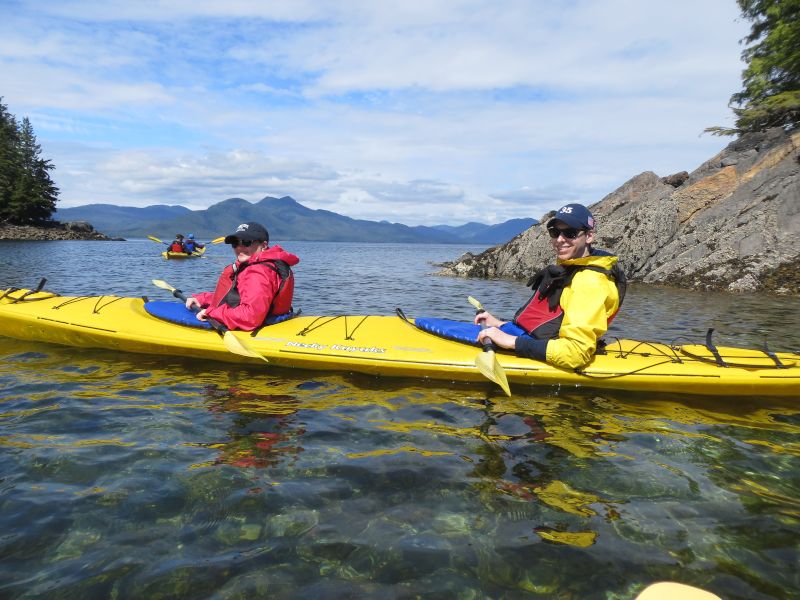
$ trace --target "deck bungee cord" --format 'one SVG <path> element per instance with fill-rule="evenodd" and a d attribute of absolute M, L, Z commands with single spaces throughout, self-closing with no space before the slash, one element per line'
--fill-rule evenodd
<path fill-rule="evenodd" d="M 14 298 L 14 302 L 18 302 L 22 301 L 29 296 L 39 293 L 42 289 L 47 280 L 45 278 L 41 278 L 36 288 L 29 290 L 23 292 L 22 297 Z M 9 291 L 21 291 L 20 288 L 9 288 Z M 5 298 L 8 292 L 6 292 L 0 299 Z"/>
<path fill-rule="evenodd" d="M 348 315 L 338 315 L 330 317 L 315 317 L 311 323 L 299 331 L 296 335 L 305 336 L 312 332 L 340 319 L 344 319 L 345 335 L 345 340 L 355 341 L 353 335 L 370 316 L 360 316 L 355 318 L 360 318 L 359 322 L 352 331 L 348 333 L 348 325 L 347 323 Z M 325 318 L 324 322 L 318 324 L 316 323 Z"/>
<path fill-rule="evenodd" d="M 58 310 L 72 304 L 86 300 L 95 300 L 94 306 L 92 309 L 92 314 L 99 314 L 101 310 L 123 299 L 123 297 L 115 296 L 104 296 L 82 296 L 66 299 L 63 303 L 52 306 L 52 310 Z M 103 304 L 104 299 L 108 299 L 109 300 Z"/>
<path fill-rule="evenodd" d="M 659 342 L 647 341 L 640 341 L 632 348 L 628 350 L 623 350 L 620 338 L 611 335 L 611 339 L 615 340 L 619 348 L 611 351 L 616 353 L 620 359 L 624 359 L 630 356 L 640 356 L 647 357 L 660 355 L 671 359 L 670 361 L 678 364 L 683 363 L 681 359 L 675 352 L 676 347 L 672 344 L 663 344 Z M 610 345 L 602 338 L 598 347 L 597 355 L 609 352 Z M 646 346 L 652 348 L 655 352 L 636 352 L 640 346 Z M 662 348 L 665 346 L 672 351 L 672 355 L 665 352 Z"/>

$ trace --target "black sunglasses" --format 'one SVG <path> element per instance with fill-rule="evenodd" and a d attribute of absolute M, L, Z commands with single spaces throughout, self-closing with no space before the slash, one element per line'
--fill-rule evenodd
<path fill-rule="evenodd" d="M 229 243 L 232 247 L 234 247 L 241 246 L 246 248 L 250 247 L 253 243 L 257 243 L 254 241 L 246 241 L 233 238 Z"/>
<path fill-rule="evenodd" d="M 567 228 L 562 229 L 555 227 L 548 227 L 548 232 L 551 238 L 555 239 L 562 235 L 566 239 L 570 240 L 575 239 L 581 235 L 581 233 L 585 232 L 585 229 Z"/>

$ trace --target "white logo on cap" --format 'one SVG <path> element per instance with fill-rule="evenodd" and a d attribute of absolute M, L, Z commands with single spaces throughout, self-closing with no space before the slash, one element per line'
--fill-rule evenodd
<path fill-rule="evenodd" d="M 572 207 L 568 206 L 563 206 L 565 207 L 560 208 L 558 212 L 560 213 L 564 213 L 571 214 L 572 212 Z"/>
<path fill-rule="evenodd" d="M 248 224 L 240 224 L 237 228 L 236 232 L 245 231 L 249 228 Z"/>

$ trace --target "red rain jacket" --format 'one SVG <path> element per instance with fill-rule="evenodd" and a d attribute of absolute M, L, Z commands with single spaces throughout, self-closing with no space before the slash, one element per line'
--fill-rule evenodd
<path fill-rule="evenodd" d="M 294 286 L 294 278 L 291 270 L 281 289 L 282 278 L 274 268 L 276 260 L 285 261 L 290 267 L 299 263 L 299 258 L 276 245 L 250 257 L 247 261 L 235 263 L 226 267 L 220 276 L 214 292 L 205 292 L 193 294 L 203 308 L 207 308 L 206 315 L 217 320 L 230 329 L 250 331 L 262 325 L 268 316 L 284 314 L 291 311 Z"/>

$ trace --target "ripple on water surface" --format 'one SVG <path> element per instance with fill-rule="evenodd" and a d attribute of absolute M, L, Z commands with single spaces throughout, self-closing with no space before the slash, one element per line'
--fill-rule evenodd
<path fill-rule="evenodd" d="M 796 571 L 800 510 L 800 418 L 795 399 L 717 398 L 519 386 L 508 399 L 487 384 L 450 384 L 224 365 L 64 348 L 0 338 L 0 448 L 0 594 L 4 597 L 273 597 L 404 596 L 629 598 L 652 580 L 671 579 L 706 587 L 723 597 L 789 598 L 800 593 Z M 300 247 L 305 282 L 297 300 L 307 314 L 334 312 L 391 314 L 398 305 L 411 316 L 448 312 L 460 319 L 471 319 L 470 294 L 507 317 L 529 294 L 520 283 L 427 278 L 428 260 L 415 262 L 413 248 Z M 719 344 L 755 345 L 767 338 L 774 349 L 792 350 L 800 332 L 797 301 L 681 292 L 634 285 L 612 333 L 625 337 L 668 340 L 686 336 L 700 340 L 712 326 Z M 86 255 L 56 257 L 47 279 L 62 293 L 162 294 L 148 282 L 155 276 L 189 289 L 210 289 L 228 257 L 223 254 L 181 265 L 142 258 L 148 243 L 108 243 L 117 256 L 106 272 L 74 276 Z M 436 246 L 429 260 L 452 259 L 464 250 Z M 331 281 L 330 256 L 343 265 Z"/>

